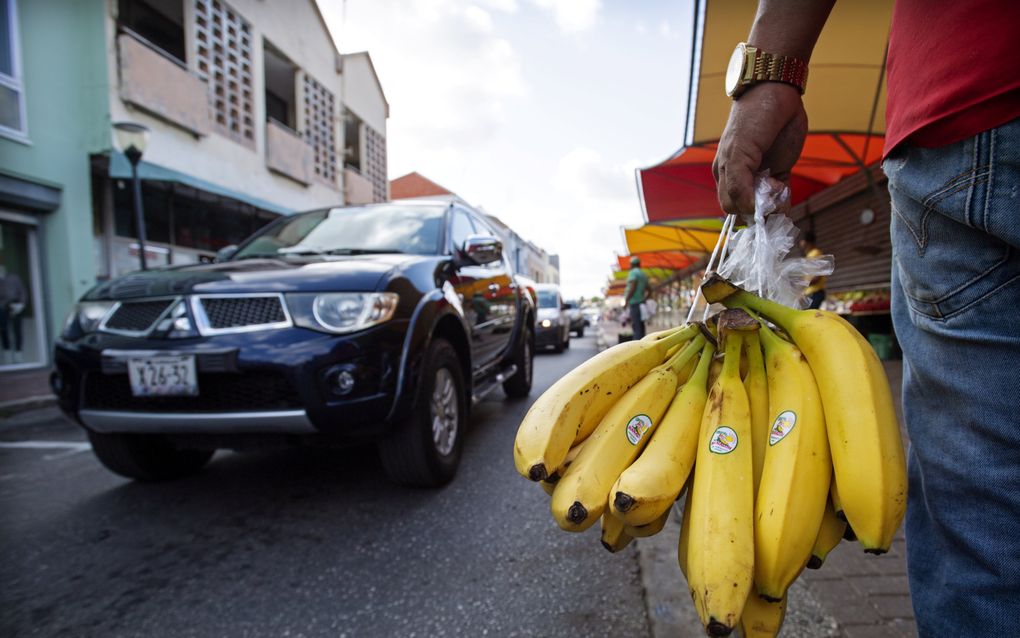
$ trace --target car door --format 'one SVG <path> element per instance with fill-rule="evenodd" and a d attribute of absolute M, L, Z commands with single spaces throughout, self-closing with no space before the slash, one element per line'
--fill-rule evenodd
<path fill-rule="evenodd" d="M 501 250 L 498 259 L 480 266 L 486 279 L 486 293 L 492 325 L 491 329 L 490 358 L 495 358 L 509 348 L 517 316 L 517 290 L 508 259 Z M 472 215 L 473 222 L 479 234 L 495 237 L 499 237 L 491 226 L 482 218 Z"/>
<path fill-rule="evenodd" d="M 451 212 L 448 236 L 448 250 L 454 258 L 454 273 L 451 281 L 461 302 L 465 317 L 471 329 L 471 343 L 473 367 L 477 369 L 487 364 L 493 356 L 493 330 L 495 323 L 492 318 L 491 307 L 491 296 L 493 291 L 488 287 L 495 282 L 488 281 L 491 270 L 469 262 L 461 250 L 469 236 L 479 234 L 467 212 L 455 207 Z"/>

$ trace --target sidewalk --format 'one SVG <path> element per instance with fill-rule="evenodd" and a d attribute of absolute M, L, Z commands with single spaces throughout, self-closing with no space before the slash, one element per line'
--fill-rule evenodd
<path fill-rule="evenodd" d="M 866 555 L 856 543 L 843 542 L 831 553 L 820 570 L 806 570 L 791 587 L 786 618 L 781 636 L 795 638 L 904 638 L 917 635 L 907 581 L 902 527 L 889 553 L 881 556 Z M 654 638 L 670 636 L 700 636 L 704 633 L 691 602 L 686 583 L 676 563 L 676 544 L 679 533 L 679 518 L 675 511 L 665 529 L 653 538 L 636 539 L 648 612 Z M 901 361 L 889 361 L 885 364 L 901 424 L 900 388 L 902 380 Z M 615 344 L 621 327 L 616 322 L 601 322 L 597 328 L 597 343 L 600 350 Z"/>
<path fill-rule="evenodd" d="M 54 403 L 56 399 L 50 387 L 49 378 L 51 370 L 47 368 L 25 371 L 4 373 L 0 374 L 0 417 L 15 413 L 23 410 L 46 406 Z"/>

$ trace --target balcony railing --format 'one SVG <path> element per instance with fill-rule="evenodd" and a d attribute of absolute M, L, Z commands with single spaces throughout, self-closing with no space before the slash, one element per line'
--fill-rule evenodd
<path fill-rule="evenodd" d="M 313 173 L 313 151 L 310 145 L 294 131 L 288 127 L 270 118 L 266 124 L 266 165 L 271 170 L 306 185 L 311 182 Z"/>
<path fill-rule="evenodd" d="M 120 95 L 122 100 L 151 113 L 196 135 L 207 135 L 210 131 L 210 117 L 206 83 L 173 60 L 147 45 L 129 33 L 123 32 L 118 37 L 120 76 Z"/>

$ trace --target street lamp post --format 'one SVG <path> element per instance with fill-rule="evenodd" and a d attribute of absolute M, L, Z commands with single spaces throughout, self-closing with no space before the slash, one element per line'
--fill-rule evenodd
<path fill-rule="evenodd" d="M 118 122 L 113 124 L 115 145 L 127 158 L 131 164 L 132 172 L 134 211 L 138 236 L 140 269 L 147 270 L 146 251 L 146 233 L 142 200 L 141 184 L 138 174 L 138 164 L 144 152 L 148 137 L 149 129 L 143 125 L 130 122 Z"/>

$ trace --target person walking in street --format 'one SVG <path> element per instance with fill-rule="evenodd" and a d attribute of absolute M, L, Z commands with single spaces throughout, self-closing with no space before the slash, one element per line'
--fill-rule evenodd
<path fill-rule="evenodd" d="M 632 326 L 633 339 L 642 339 L 645 335 L 645 328 L 642 316 L 642 305 L 648 294 L 648 280 L 647 276 L 640 267 L 640 259 L 636 255 L 630 259 L 631 268 L 627 280 L 624 294 L 624 298 L 627 305 Z"/>
<path fill-rule="evenodd" d="M 825 286 L 826 282 L 826 277 L 820 276 L 812 278 L 804 292 L 804 296 L 808 299 L 808 309 L 816 309 L 820 307 L 826 296 Z M 807 259 L 822 258 L 824 253 L 817 247 L 814 233 L 806 230 L 799 242 L 799 246 Z"/>
<path fill-rule="evenodd" d="M 886 132 L 883 167 L 888 177 L 892 208 L 892 317 L 903 352 L 903 412 L 910 438 L 906 548 L 911 595 L 920 637 L 1015 635 L 1020 606 L 1020 512 L 1020 430 L 1016 415 L 1016 390 L 1020 375 L 1020 333 L 1015 320 L 1020 301 L 1020 76 L 1014 44 L 1020 40 L 1020 3 L 1015 0 L 896 0 L 888 45 Z M 752 214 L 754 174 L 767 168 L 774 177 L 786 180 L 803 147 L 808 124 L 802 96 L 812 51 L 835 0 L 761 0 L 747 45 L 780 73 L 765 77 L 728 72 L 727 92 L 735 98 L 713 165 L 721 207 L 728 213 Z"/>

